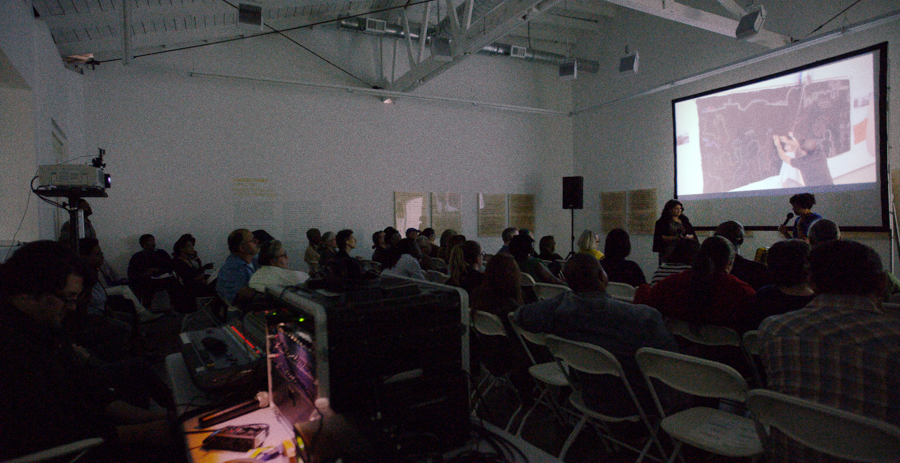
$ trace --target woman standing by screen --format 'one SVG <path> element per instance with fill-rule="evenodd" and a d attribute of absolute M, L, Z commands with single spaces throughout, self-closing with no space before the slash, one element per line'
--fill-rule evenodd
<path fill-rule="evenodd" d="M 677 240 L 682 239 L 691 239 L 696 240 L 696 235 L 694 229 L 687 216 L 683 215 L 684 208 L 681 202 L 672 198 L 665 204 L 660 218 L 655 222 L 654 232 L 653 251 L 659 253 L 659 263 L 665 262 L 674 249 Z"/>

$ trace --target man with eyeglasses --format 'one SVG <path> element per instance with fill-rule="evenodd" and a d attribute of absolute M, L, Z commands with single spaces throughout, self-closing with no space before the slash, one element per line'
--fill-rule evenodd
<path fill-rule="evenodd" d="M 166 415 L 139 408 L 124 402 L 96 368 L 91 368 L 86 352 L 71 343 L 63 327 L 66 316 L 76 310 L 76 304 L 83 290 L 85 271 L 72 250 L 57 242 L 39 241 L 25 245 L 0 267 L 0 349 L 4 353 L 0 358 L 0 393 L 4 398 L 0 403 L 0 461 L 89 438 L 102 437 L 107 444 L 92 452 L 87 461 L 116 460 L 123 456 L 117 453 L 127 445 L 139 443 L 153 452 L 161 445 L 171 449 L 176 441 L 170 433 Z"/>
<path fill-rule="evenodd" d="M 235 300 L 239 302 L 245 298 L 252 297 L 253 291 L 248 285 L 250 278 L 259 267 L 256 257 L 259 251 L 259 242 L 248 229 L 237 229 L 230 233 L 227 240 L 230 254 L 226 259 L 219 273 L 216 289 L 218 294 L 230 305 L 235 305 Z"/>

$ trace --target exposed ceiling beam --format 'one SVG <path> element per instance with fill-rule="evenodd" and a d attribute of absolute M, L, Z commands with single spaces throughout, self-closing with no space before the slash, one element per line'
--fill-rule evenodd
<path fill-rule="evenodd" d="M 451 40 L 451 52 L 450 61 L 432 55 L 418 64 L 411 66 L 410 70 L 393 82 L 387 84 L 386 89 L 392 91 L 412 91 L 423 83 L 462 61 L 466 57 L 477 52 L 486 45 L 505 35 L 528 20 L 530 16 L 548 10 L 561 0 L 508 0 L 500 3 L 486 14 L 473 22 L 471 27 L 467 30 L 460 29 L 460 33 L 454 34 Z"/>
<path fill-rule="evenodd" d="M 709 13 L 705 11 L 683 5 L 671 0 L 605 0 L 610 3 L 681 23 L 734 38 L 738 21 Z M 746 40 L 770 48 L 777 48 L 790 43 L 790 38 L 767 30 L 760 30 L 758 34 Z"/>
<path fill-rule="evenodd" d="M 615 17 L 617 12 L 615 7 L 605 2 L 596 0 L 567 0 L 563 6 L 559 4 L 549 11 L 553 13 L 565 11 L 574 12 L 595 16 L 606 17 Z"/>
<path fill-rule="evenodd" d="M 718 3 L 731 13 L 734 17 L 738 19 L 748 12 L 733 0 L 717 0 Z"/>
<path fill-rule="evenodd" d="M 574 29 L 585 31 L 595 32 L 599 29 L 599 25 L 598 21 L 566 17 L 549 12 L 537 16 L 530 20 L 532 24 L 538 24 L 546 26 L 552 26 L 559 30 L 559 28 Z"/>

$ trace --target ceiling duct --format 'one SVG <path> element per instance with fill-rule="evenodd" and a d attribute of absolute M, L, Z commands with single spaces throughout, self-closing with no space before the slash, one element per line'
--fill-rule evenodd
<path fill-rule="evenodd" d="M 489 56 L 506 56 L 558 67 L 569 58 L 564 55 L 536 50 L 529 48 L 495 42 L 481 48 L 477 54 Z M 398 38 L 405 38 L 403 27 L 399 25 L 385 23 L 383 28 L 371 28 L 368 18 L 350 18 L 339 21 L 339 27 L 368 34 L 386 36 Z M 578 72 L 597 73 L 599 68 L 598 61 L 577 58 Z M 431 43 L 436 30 L 429 29 L 426 43 Z M 410 39 L 419 40 L 420 35 L 414 32 L 410 32 Z"/>

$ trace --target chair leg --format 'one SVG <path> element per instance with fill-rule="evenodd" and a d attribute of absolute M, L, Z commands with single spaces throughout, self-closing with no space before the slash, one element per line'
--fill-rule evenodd
<path fill-rule="evenodd" d="M 679 441 L 675 441 L 675 444 L 672 455 L 670 457 L 667 461 L 667 463 L 672 463 L 677 458 L 675 457 L 680 457 L 680 462 L 684 463 L 684 459 L 680 452 L 682 444 L 683 443 Z"/>
<path fill-rule="evenodd" d="M 580 420 L 575 427 L 568 437 L 563 446 L 558 456 L 558 460 L 563 460 L 569 448 L 576 438 L 580 432 L 587 421 L 587 417 L 585 414 Z"/>

